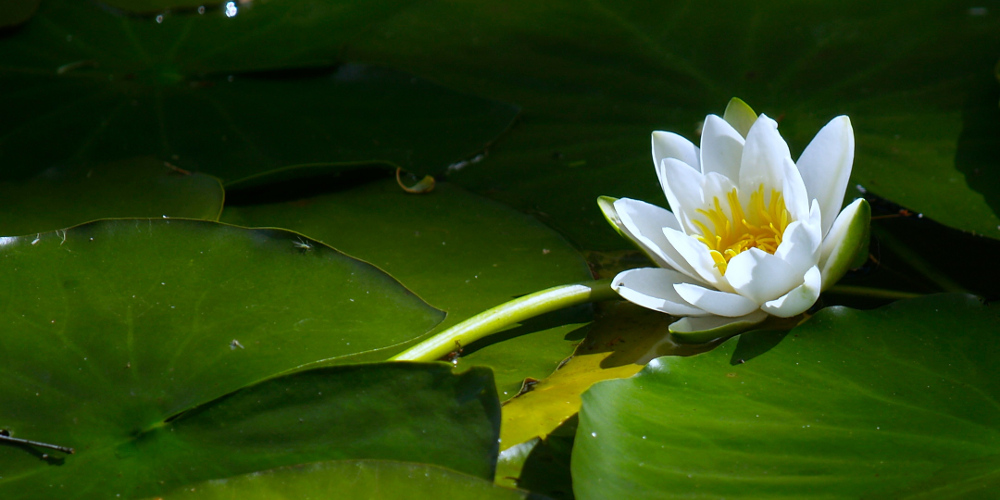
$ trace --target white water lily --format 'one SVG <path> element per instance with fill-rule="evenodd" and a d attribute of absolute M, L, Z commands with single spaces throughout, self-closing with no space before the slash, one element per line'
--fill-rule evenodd
<path fill-rule="evenodd" d="M 838 116 L 820 130 L 795 163 L 772 118 L 754 113 L 744 102 L 733 98 L 722 117 L 709 114 L 703 126 L 700 148 L 678 134 L 657 131 L 652 134 L 653 159 L 658 177 L 672 211 L 637 200 L 602 197 L 598 202 L 608 219 L 622 235 L 630 239 L 660 267 L 626 270 L 615 277 L 611 285 L 623 298 L 647 308 L 682 317 L 669 326 L 671 331 L 694 340 L 705 340 L 744 330 L 772 316 L 791 317 L 807 311 L 817 300 L 821 292 L 839 280 L 859 256 L 866 257 L 870 209 L 862 198 L 841 209 L 854 158 L 854 134 L 849 118 Z"/>

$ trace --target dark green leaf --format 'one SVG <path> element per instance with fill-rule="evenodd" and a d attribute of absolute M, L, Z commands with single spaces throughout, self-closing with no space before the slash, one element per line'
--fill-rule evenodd
<path fill-rule="evenodd" d="M 393 65 L 451 85 L 524 106 L 524 122 L 491 151 L 491 160 L 454 176 L 455 181 L 513 205 L 544 214 L 544 219 L 585 249 L 628 248 L 605 224 L 594 202 L 598 195 L 627 196 L 665 205 L 650 158 L 650 131 L 672 130 L 696 141 L 699 123 L 707 113 L 722 114 L 731 96 L 740 96 L 757 111 L 779 119 L 795 158 L 824 123 L 840 113 L 851 116 L 858 137 L 854 183 L 950 226 L 1000 238 L 1000 177 L 997 173 L 998 144 L 997 87 L 992 71 L 1000 49 L 1000 19 L 992 9 L 928 0 L 900 4 L 896 2 L 760 2 L 699 4 L 622 0 L 583 3 L 518 0 L 490 8 L 478 2 L 422 3 L 393 18 L 384 28 L 349 46 L 347 57 Z"/>
<path fill-rule="evenodd" d="M 29 19 L 35 12 L 39 6 L 40 0 L 0 0 L 0 28 L 4 28 L 20 24 Z"/>
<path fill-rule="evenodd" d="M 430 465 L 396 462 L 367 460 L 326 462 L 262 472 L 221 481 L 203 483 L 163 496 L 164 500 L 256 499 L 269 500 L 319 498 L 424 499 L 429 498 L 467 499 L 471 500 L 532 499 L 540 500 L 544 497 L 495 485 L 490 481 Z"/>
<path fill-rule="evenodd" d="M 0 305 L 4 314 L 0 326 L 0 428 L 8 428 L 15 436 L 97 452 L 162 426 L 163 420 L 249 384 L 312 362 L 392 347 L 419 336 L 441 321 L 442 315 L 378 269 L 294 233 L 276 230 L 248 230 L 207 221 L 137 220 L 102 221 L 48 234 L 0 238 Z M 0 447 L 0 488 L 45 464 L 35 459 L 25 461 L 22 449 Z"/>
<path fill-rule="evenodd" d="M 442 172 L 451 163 L 475 155 L 508 126 L 517 113 L 516 107 L 457 93 L 398 71 L 356 64 L 339 64 L 338 51 L 355 33 L 381 17 L 390 5 L 349 6 L 315 0 L 294 0 L 238 5 L 238 14 L 231 18 L 218 11 L 141 18 L 118 16 L 89 2 L 51 0 L 44 3 L 34 23 L 0 41 L 1 102 L 6 112 L 0 127 L 0 153 L 4 161 L 3 179 L 24 178 L 51 167 L 62 168 L 68 163 L 116 160 L 127 157 L 151 155 L 188 170 L 210 173 L 230 182 L 296 165 L 322 164 L 329 170 L 353 167 L 339 163 L 382 160 L 419 172 Z M 60 147 L 50 147 L 55 137 Z"/>
<path fill-rule="evenodd" d="M 251 2 L 236 0 L 100 0 L 102 4 L 131 13 L 164 13 L 194 11 L 202 13 L 226 8 L 227 4 L 232 3 L 239 13 L 239 8 L 247 8 Z"/>
<path fill-rule="evenodd" d="M 438 331 L 515 297 L 558 285 L 591 279 L 585 261 L 565 240 L 532 218 L 465 191 L 449 183 L 439 183 L 433 192 L 421 195 L 406 194 L 391 178 L 345 191 L 292 202 L 226 208 L 222 219 L 230 223 L 260 227 L 286 227 L 302 232 L 388 271 L 432 304 L 449 312 Z M 478 346 L 462 346 L 461 364 L 485 365 L 494 368 L 502 400 L 514 395 L 525 377 L 542 378 L 551 373 L 559 362 L 570 355 L 581 334 L 573 332 L 591 317 L 587 307 L 555 313 L 499 334 Z M 506 337 L 512 337 L 500 343 L 485 345 Z M 389 354 L 379 353 L 381 360 Z"/>
<path fill-rule="evenodd" d="M 585 396 L 572 461 L 575 494 L 580 498 L 688 498 L 693 495 L 733 498 L 896 498 L 921 481 L 929 481 L 942 498 L 997 485 L 996 477 L 979 466 L 956 472 L 955 464 L 994 463 L 1000 436 L 996 417 L 1000 392 L 1000 381 L 993 366 L 1000 353 L 1000 338 L 995 334 L 999 311 L 965 295 L 938 295 L 903 301 L 869 312 L 837 307 L 826 309 L 790 332 L 753 332 L 727 342 L 711 352 L 688 358 L 660 357 L 632 379 L 597 383 Z"/>
<path fill-rule="evenodd" d="M 210 176 L 179 171 L 151 158 L 145 157 L 84 168 L 49 172 L 25 181 L 0 182 L 0 235 L 19 235 L 49 231 L 101 218 L 142 217 L 165 217 L 217 220 L 222 209 L 224 195 L 220 181 Z"/>
<path fill-rule="evenodd" d="M 499 405 L 488 370 L 478 369 L 456 376 L 446 364 L 389 363 L 316 369 L 273 379 L 238 391 L 164 422 L 147 409 L 148 421 L 135 428 L 125 420 L 139 415 L 112 415 L 132 407 L 132 412 L 142 412 L 126 399 L 147 399 L 147 393 L 128 395 L 128 384 L 104 388 L 127 396 L 123 402 L 107 396 L 88 409 L 75 406 L 62 407 L 66 417 L 56 419 L 35 407 L 36 417 L 33 421 L 10 423 L 10 417 L 0 414 L 0 418 L 25 435 L 41 435 L 76 446 L 76 454 L 59 458 L 41 456 L 32 448 L 0 445 L 0 459 L 4 472 L 0 487 L 4 499 L 79 498 L 130 498 L 159 494 L 193 482 L 227 477 L 265 469 L 316 461 L 367 458 L 417 461 L 438 464 L 482 478 L 491 478 L 496 457 Z M 59 399 L 65 402 L 81 393 L 64 392 Z"/>
<path fill-rule="evenodd" d="M 555 499 L 573 499 L 570 462 L 575 433 L 579 422 L 573 417 L 562 424 L 544 439 L 534 446 L 524 463 L 516 484 L 521 488 L 545 494 Z"/>

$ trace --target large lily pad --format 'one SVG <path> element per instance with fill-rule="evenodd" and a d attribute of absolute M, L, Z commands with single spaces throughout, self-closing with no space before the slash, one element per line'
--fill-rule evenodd
<path fill-rule="evenodd" d="M 220 182 L 211 176 L 184 172 L 149 157 L 145 157 L 69 170 L 57 170 L 23 181 L 0 182 L 0 235 L 20 235 L 50 231 L 102 218 L 142 217 L 185 218 L 217 220 L 222 210 L 224 194 Z"/>
<path fill-rule="evenodd" d="M 1000 49 L 1000 19 L 992 9 L 930 1 L 901 3 L 778 1 L 702 4 L 617 0 L 587 3 L 516 1 L 485 9 L 480 2 L 425 3 L 406 10 L 378 31 L 348 47 L 347 57 L 390 64 L 461 89 L 470 89 L 524 106 L 524 120 L 515 132 L 491 150 L 490 161 L 461 171 L 453 179 L 477 191 L 537 213 L 586 249 L 626 248 L 604 224 L 593 200 L 599 195 L 626 196 L 664 204 L 651 164 L 649 138 L 651 130 L 671 130 L 696 140 L 699 123 L 707 113 L 721 113 L 730 96 L 740 96 L 758 110 L 779 119 L 796 157 L 822 124 L 838 114 L 850 115 L 858 138 L 854 181 L 874 192 L 953 227 L 1000 238 L 997 140 L 996 85 L 991 73 Z"/>
<path fill-rule="evenodd" d="M 295 0 L 236 6 L 237 14 L 228 18 L 223 9 L 150 17 L 119 16 L 91 2 L 52 0 L 43 3 L 34 22 L 0 40 L 3 121 L 0 125 L 0 155 L 4 179 L 28 177 L 41 170 L 87 161 L 112 161 L 127 157 L 151 155 L 188 170 L 208 172 L 229 182 L 291 166 L 379 160 L 388 161 L 416 171 L 442 171 L 450 164 L 477 153 L 510 124 L 518 108 L 450 91 L 439 86 L 397 71 L 354 64 L 340 64 L 338 53 L 351 36 L 379 18 L 390 5 L 349 6 L 315 0 Z"/>
<path fill-rule="evenodd" d="M 25 422 L 5 406 L 0 418 L 17 430 L 74 445 L 77 453 L 59 459 L 28 447 L 0 445 L 0 462 L 5 467 L 0 489 L 5 499 L 78 498 L 133 498 L 162 493 L 193 482 L 227 477 L 275 467 L 325 460 L 369 458 L 429 462 L 484 478 L 491 477 L 495 459 L 499 406 L 488 370 L 476 370 L 457 376 L 445 365 L 396 363 L 315 369 L 281 377 L 246 388 L 163 421 L 146 412 L 149 420 L 138 427 L 113 414 L 132 406 L 127 399 L 144 399 L 145 393 L 130 394 L 128 385 L 104 387 L 125 397 L 102 399 L 99 405 L 65 407 L 66 418 L 55 418 L 35 404 L 33 419 Z M 59 399 L 40 394 L 40 402 L 67 402 L 81 393 L 64 392 Z"/>
<path fill-rule="evenodd" d="M 137 406 L 136 412 L 117 408 L 126 420 L 143 419 L 152 407 L 167 415 L 220 396 L 250 383 L 313 361 L 395 346 L 427 332 L 444 316 L 380 270 L 292 232 L 273 230 L 249 230 L 203 221 L 135 219 L 101 221 L 62 231 L 0 240 L 1 303 L 6 315 L 0 326 L 0 370 L 18 396 L 7 394 L 5 408 L 31 415 L 39 391 L 57 399 L 71 393 L 76 401 L 65 404 L 90 406 L 117 395 Z M 107 384 L 122 385 L 128 390 L 110 391 Z"/>
<path fill-rule="evenodd" d="M 688 498 L 692 495 L 733 498 L 892 498 L 921 492 L 911 489 L 923 483 L 937 498 L 968 497 L 995 490 L 999 480 L 993 472 L 1000 436 L 997 422 L 1000 381 L 993 366 L 1000 353 L 1000 337 L 996 337 L 997 308 L 983 305 L 974 297 L 955 294 L 906 300 L 869 312 L 837 307 L 827 308 L 791 332 L 753 332 L 727 342 L 707 354 L 686 358 L 659 358 L 632 379 L 598 383 L 585 394 L 572 462 L 576 498 Z"/>
<path fill-rule="evenodd" d="M 187 487 L 162 497 L 165 500 L 205 500 L 238 498 L 246 500 L 274 500 L 330 497 L 333 491 L 338 498 L 409 498 L 414 499 L 437 498 L 480 500 L 529 499 L 542 500 L 542 496 L 495 485 L 490 481 L 432 465 L 385 461 L 366 460 L 327 462 L 267 471 L 224 480 L 213 481 Z"/>
<path fill-rule="evenodd" d="M 438 327 L 438 331 L 513 298 L 553 286 L 591 279 L 586 262 L 564 239 L 535 220 L 448 183 L 439 183 L 433 192 L 423 195 L 407 194 L 390 178 L 344 191 L 291 202 L 225 207 L 223 221 L 257 227 L 286 227 L 302 232 L 388 271 L 435 306 L 448 311 L 448 318 Z M 494 369 L 502 400 L 515 395 L 524 377 L 541 378 L 550 374 L 561 360 L 571 355 L 583 332 L 574 332 L 590 319 L 589 308 L 578 308 L 556 313 L 497 335 L 478 345 L 463 346 L 459 364 L 486 365 Z"/>
<path fill-rule="evenodd" d="M 311 362 L 390 347 L 422 335 L 444 316 L 381 271 L 300 235 L 280 230 L 248 230 L 206 221 L 136 219 L 101 221 L 53 233 L 0 239 L 0 305 L 4 314 L 0 327 L 0 426 L 23 438 L 60 442 L 84 450 L 99 450 L 159 427 L 168 418 L 249 384 Z M 22 451 L 0 447 L 0 470 L 6 483 L 46 465 L 24 460 Z"/>

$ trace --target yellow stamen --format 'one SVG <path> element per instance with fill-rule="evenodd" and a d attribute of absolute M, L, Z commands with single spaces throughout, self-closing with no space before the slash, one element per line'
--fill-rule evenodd
<path fill-rule="evenodd" d="M 695 236 L 708 247 L 712 258 L 724 276 L 729 260 L 750 248 L 757 248 L 773 255 L 782 241 L 783 233 L 791 221 L 781 192 L 771 189 L 769 200 L 765 201 L 764 188 L 762 183 L 756 192 L 751 193 L 745 212 L 739 200 L 737 189 L 732 189 L 726 196 L 730 210 L 728 216 L 723 210 L 718 196 L 713 199 L 712 208 L 695 210 L 704 216 L 711 227 L 701 221 L 691 221 L 702 234 Z"/>

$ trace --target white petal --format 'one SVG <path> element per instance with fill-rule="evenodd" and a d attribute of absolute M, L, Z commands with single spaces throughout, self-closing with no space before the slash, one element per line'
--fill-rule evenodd
<path fill-rule="evenodd" d="M 762 311 L 758 310 L 745 316 L 737 318 L 731 318 L 715 316 L 697 317 L 685 317 L 671 324 L 668 329 L 672 334 L 673 339 L 682 343 L 703 343 L 716 339 L 731 336 L 745 331 L 767 319 L 768 315 Z"/>
<path fill-rule="evenodd" d="M 773 300 L 785 294 L 795 287 L 802 283 L 804 274 L 807 269 L 796 272 L 789 263 L 774 255 L 765 252 L 757 248 L 751 248 L 730 259 L 725 277 L 736 292 L 760 304 Z"/>
<path fill-rule="evenodd" d="M 795 164 L 789 160 L 783 161 L 784 177 L 782 183 L 781 189 L 787 209 L 793 220 L 807 219 L 811 205 L 811 201 L 807 189 Z"/>
<path fill-rule="evenodd" d="M 740 317 L 759 309 L 759 304 L 747 298 L 734 293 L 723 292 L 688 283 L 674 284 L 675 289 L 685 301 L 714 315 L 729 317 Z"/>
<path fill-rule="evenodd" d="M 869 241 L 870 207 L 864 199 L 857 199 L 845 208 L 836 219 L 822 243 L 819 263 L 822 276 L 822 289 L 825 290 L 837 282 L 849 269 L 860 265 L 859 260 L 866 258 Z"/>
<path fill-rule="evenodd" d="M 694 315 L 706 315 L 706 312 L 684 301 L 673 288 L 674 284 L 689 280 L 683 274 L 671 270 L 659 268 L 640 268 L 625 271 L 617 275 L 612 281 L 611 287 L 624 299 L 646 308 L 677 316 Z"/>
<path fill-rule="evenodd" d="M 764 186 L 766 196 L 773 189 L 781 191 L 784 195 L 786 207 L 794 220 L 808 217 L 809 203 L 805 186 L 791 157 L 787 145 L 778 132 L 776 122 L 762 113 L 748 132 L 741 163 L 739 184 L 741 203 L 746 206 L 752 193 L 757 191 L 760 186 Z"/>
<path fill-rule="evenodd" d="M 784 176 L 784 162 L 791 159 L 789 149 L 777 130 L 777 122 L 762 114 L 758 117 L 747 136 L 741 161 L 739 184 L 741 194 L 755 191 L 762 184 L 767 188 L 781 188 Z"/>
<path fill-rule="evenodd" d="M 806 311 L 815 303 L 820 294 L 822 281 L 821 274 L 818 267 L 814 266 L 805 273 L 803 283 L 786 294 L 772 301 L 766 303 L 760 308 L 765 312 L 772 315 L 785 318 L 794 316 Z"/>
<path fill-rule="evenodd" d="M 662 232 L 665 227 L 680 230 L 680 225 L 673 213 L 660 207 L 637 200 L 623 198 L 614 202 L 614 209 L 617 217 L 621 223 L 623 231 L 627 237 L 637 243 L 644 252 L 658 265 L 683 272 L 693 278 L 697 276 L 693 269 L 673 247 Z"/>
<path fill-rule="evenodd" d="M 808 219 L 792 222 L 786 229 L 783 235 L 782 243 L 778 247 L 774 255 L 788 263 L 795 273 L 802 273 L 819 262 L 820 256 L 820 248 L 822 243 L 820 223 L 820 213 L 818 202 L 814 201 Z"/>
<path fill-rule="evenodd" d="M 663 159 L 670 158 L 675 158 L 687 164 L 700 171 L 700 159 L 699 148 L 691 142 L 680 135 L 671 132 L 655 131 L 652 134 L 652 151 L 654 166 L 659 166 Z"/>
<path fill-rule="evenodd" d="M 701 169 L 702 173 L 716 172 L 735 181 L 739 179 L 739 173 L 743 151 L 744 137 L 728 123 L 716 115 L 708 115 L 703 126 L 701 142 Z"/>
<path fill-rule="evenodd" d="M 798 169 L 803 179 L 809 197 L 818 200 L 823 214 L 822 228 L 824 236 L 829 232 L 835 217 L 843 205 L 844 196 L 852 169 L 855 149 L 855 141 L 852 126 L 848 117 L 840 116 L 833 119 L 820 130 L 803 152 L 797 163 Z"/>
<path fill-rule="evenodd" d="M 676 230 L 666 228 L 662 231 L 672 246 L 693 270 L 698 278 L 703 282 L 718 290 L 729 292 L 733 291 L 717 267 L 709 252 L 708 247 L 693 237 Z"/>
<path fill-rule="evenodd" d="M 697 215 L 695 210 L 704 206 L 702 187 L 704 180 L 704 176 L 689 165 L 677 159 L 667 158 L 662 161 L 657 169 L 658 176 L 671 209 L 679 221 L 685 232 L 691 234 L 695 229 L 690 223 L 692 215 Z"/>

